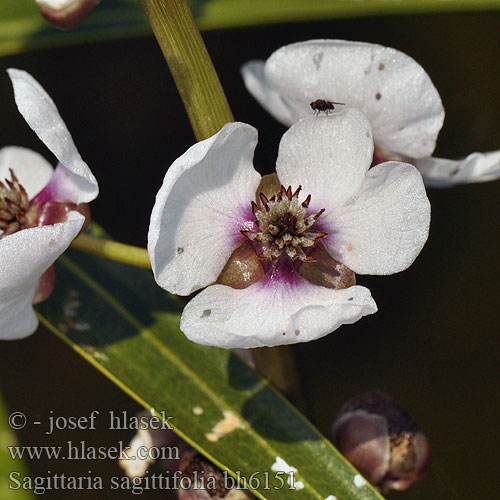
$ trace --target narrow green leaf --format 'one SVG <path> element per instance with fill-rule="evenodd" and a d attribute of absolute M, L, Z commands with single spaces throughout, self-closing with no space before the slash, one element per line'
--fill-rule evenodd
<path fill-rule="evenodd" d="M 357 473 L 323 436 L 278 393 L 259 377 L 231 351 L 198 345 L 187 340 L 178 327 L 182 303 L 157 287 L 150 272 L 75 251 L 71 251 L 57 262 L 57 286 L 50 299 L 37 307 L 41 321 L 142 405 L 156 413 L 171 416 L 176 432 L 222 468 L 247 479 L 254 478 L 253 486 L 260 498 L 279 499 L 290 498 L 323 500 L 332 494 L 339 499 L 381 499 L 380 495 L 368 484 L 358 487 L 354 481 Z M 271 468 L 278 456 L 299 470 L 295 479 L 304 483 L 304 489 L 291 491 L 286 483 L 282 489 L 272 489 L 280 484 Z M 214 432 L 214 427 L 226 417 L 230 419 L 225 434 Z"/>
<path fill-rule="evenodd" d="M 300 21 L 347 17 L 436 12 L 495 10 L 500 9 L 500 2 L 496 0 L 316 0 L 312 3 L 301 0 L 191 0 L 190 4 L 200 29 L 204 30 Z M 93 41 L 114 39 L 149 34 L 151 31 L 137 0 L 103 0 L 81 27 L 71 32 L 63 32 L 53 27 L 41 16 L 34 0 L 0 0 L 0 55 L 10 54 L 52 46 Z"/>

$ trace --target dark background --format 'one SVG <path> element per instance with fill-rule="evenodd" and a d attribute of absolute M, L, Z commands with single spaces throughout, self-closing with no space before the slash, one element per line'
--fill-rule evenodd
<path fill-rule="evenodd" d="M 379 307 L 378 313 L 322 339 L 298 348 L 314 422 L 326 434 L 339 406 L 348 398 L 376 387 L 389 393 L 412 414 L 431 441 L 434 462 L 427 477 L 412 490 L 392 496 L 402 499 L 498 499 L 499 341 L 500 305 L 498 295 L 499 258 L 500 182 L 429 191 L 433 212 L 429 242 L 411 269 L 391 277 L 359 277 L 358 283 L 369 287 Z M 53 97 L 82 155 L 100 182 L 101 195 L 92 205 L 94 218 L 119 240 L 145 247 L 150 211 L 167 167 L 195 141 L 166 65 L 153 37 L 25 53 L 0 59 L 0 144 L 31 147 L 53 160 L 16 110 L 5 68 L 16 67 L 29 71 Z M 373 42 L 392 46 L 412 56 L 427 70 L 440 93 L 447 113 L 435 155 L 454 158 L 473 152 L 500 149 L 500 21 L 499 13 L 404 16 L 316 22 L 203 33 L 236 119 L 253 124 L 261 134 L 254 165 L 263 173 L 273 171 L 280 137 L 285 129 L 260 108 L 244 88 L 238 72 L 242 63 L 253 58 L 264 58 L 284 44 L 314 38 L 340 38 Z M 134 412 L 138 407 L 129 398 L 53 335 L 42 329 L 26 340 L 0 344 L 0 383 L 11 411 L 17 410 L 32 415 L 87 415 L 94 409 L 106 415 L 109 410 Z M 45 436 L 38 428 L 28 427 L 18 435 L 23 445 L 65 444 L 67 440 L 86 440 L 88 445 L 109 446 L 131 437 L 132 432 L 107 431 L 101 426 L 91 432 L 60 431 L 57 436 Z M 73 475 L 120 475 L 120 471 L 114 462 L 33 462 L 29 465 L 33 475 L 47 475 L 47 469 Z M 126 493 L 61 491 L 46 494 L 44 498 L 136 498 Z M 165 492 L 146 492 L 146 498 L 163 498 Z"/>

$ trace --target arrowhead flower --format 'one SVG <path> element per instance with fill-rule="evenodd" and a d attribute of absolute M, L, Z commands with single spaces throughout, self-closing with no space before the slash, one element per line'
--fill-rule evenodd
<path fill-rule="evenodd" d="M 378 310 L 369 290 L 355 284 L 354 274 L 392 274 L 407 268 L 418 255 L 428 236 L 430 209 L 421 177 L 413 166 L 398 162 L 388 162 L 369 169 L 373 158 L 373 139 L 370 124 L 360 111 L 348 109 L 334 115 L 303 118 L 284 134 L 280 144 L 275 175 L 262 177 L 254 169 L 252 159 L 257 140 L 257 131 L 245 123 L 230 123 L 214 136 L 193 146 L 172 164 L 157 195 L 150 222 L 148 249 L 156 282 L 171 293 L 186 295 L 205 288 L 186 305 L 181 318 L 181 330 L 194 342 L 228 348 L 246 348 L 303 342 L 320 338 L 346 323 L 352 323 Z"/>
<path fill-rule="evenodd" d="M 39 84 L 26 72 L 10 68 L 8 72 L 13 84 L 16 103 L 25 120 L 60 162 L 55 170 L 42 156 L 28 149 L 11 146 L 0 149 L 0 339 L 20 339 L 34 332 L 38 324 L 32 305 L 33 301 L 40 301 L 50 293 L 50 267 L 79 233 L 85 221 L 86 203 L 94 199 L 98 192 L 97 183 L 89 168 L 78 153 L 70 134 L 59 114 L 53 101 Z"/>
<path fill-rule="evenodd" d="M 300 118 L 311 114 L 310 103 L 320 99 L 340 102 L 363 111 L 370 121 L 376 145 L 374 163 L 391 159 L 407 161 L 418 168 L 429 186 L 446 187 L 461 183 L 490 181 L 500 177 L 500 151 L 485 153 L 474 153 L 461 160 L 456 161 L 432 157 L 436 141 L 444 119 L 444 111 L 440 97 L 430 78 L 421 66 L 410 57 L 394 49 L 374 44 L 336 40 L 312 40 L 285 46 L 277 50 L 265 61 L 251 61 L 244 65 L 241 71 L 246 87 L 262 106 L 283 124 L 290 126 Z"/>

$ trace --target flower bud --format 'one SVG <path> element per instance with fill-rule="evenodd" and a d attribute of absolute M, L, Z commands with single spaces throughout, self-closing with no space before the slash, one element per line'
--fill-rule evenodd
<path fill-rule="evenodd" d="M 430 450 L 428 440 L 419 430 L 414 420 L 394 401 L 386 395 L 377 391 L 372 391 L 350 400 L 341 410 L 331 429 L 333 440 L 339 450 L 367 479 L 384 493 L 390 490 L 405 490 L 423 476 L 430 462 Z"/>
<path fill-rule="evenodd" d="M 182 476 L 178 493 L 178 500 L 249 500 L 255 497 L 246 490 L 234 487 L 237 483 L 232 478 L 224 473 L 207 459 L 194 450 L 186 451 L 181 460 L 180 469 Z"/>
<path fill-rule="evenodd" d="M 75 28 L 84 21 L 101 0 L 36 0 L 40 8 L 42 14 L 46 19 L 59 28 L 65 30 L 71 30 Z"/>
<path fill-rule="evenodd" d="M 356 284 L 355 273 L 345 265 L 333 259 L 321 243 L 318 243 L 309 255 L 309 257 L 315 258 L 315 262 L 303 262 L 299 269 L 299 274 L 311 283 L 329 288 L 340 289 L 347 288 Z"/>
<path fill-rule="evenodd" d="M 236 249 L 232 253 L 217 280 L 217 283 L 229 286 L 236 289 L 240 289 L 245 288 L 260 280 L 264 274 L 264 270 L 254 250 L 250 241 L 245 241 Z"/>

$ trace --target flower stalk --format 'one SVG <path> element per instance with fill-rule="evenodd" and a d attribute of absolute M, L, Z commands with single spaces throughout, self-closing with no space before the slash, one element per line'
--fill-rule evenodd
<path fill-rule="evenodd" d="M 142 248 L 97 237 L 84 233 L 72 242 L 71 248 L 83 251 L 119 262 L 146 269 L 152 269 L 147 250 Z"/>
<path fill-rule="evenodd" d="M 185 0 L 139 0 L 151 25 L 156 38 L 167 62 L 183 102 L 195 135 L 198 141 L 208 138 L 220 130 L 225 124 L 234 120 L 228 103 L 214 67 L 196 24 L 189 6 Z"/>

